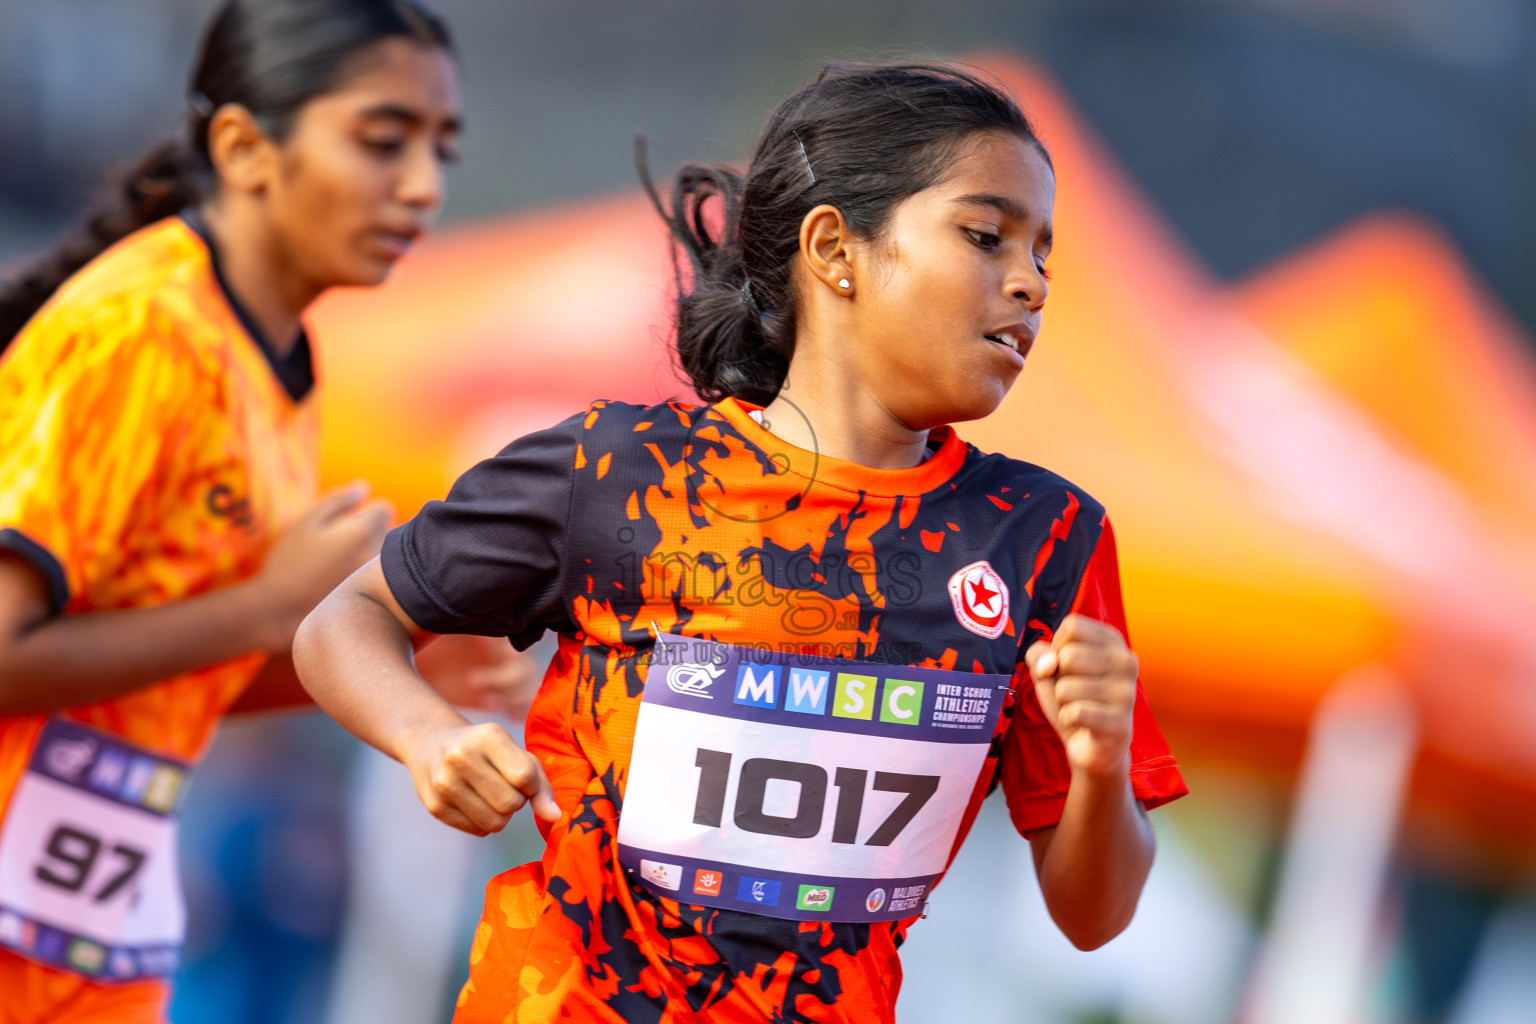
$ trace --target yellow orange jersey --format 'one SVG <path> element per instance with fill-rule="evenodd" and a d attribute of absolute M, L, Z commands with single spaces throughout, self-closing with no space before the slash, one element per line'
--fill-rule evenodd
<path fill-rule="evenodd" d="M 751 910 L 767 888 L 712 878 L 705 906 L 643 884 L 621 861 L 619 827 L 629 798 L 641 702 L 649 687 L 686 685 L 651 667 L 658 633 L 794 655 L 944 671 L 1007 680 L 1008 697 L 968 800 L 961 796 L 956 849 L 988 792 L 999 786 L 1022 833 L 1054 825 L 1063 811 L 1070 774 L 1061 742 L 1041 710 L 1021 658 L 1073 610 L 1125 629 L 1112 533 L 1102 507 L 1080 489 L 1041 468 L 974 449 L 946 427 L 932 432 L 928 460 L 909 470 L 874 470 L 787 445 L 755 419 L 761 412 L 729 398 L 710 407 L 670 403 L 648 408 L 601 402 L 554 428 L 523 438 L 462 476 L 450 494 L 389 535 L 381 558 L 386 578 L 401 606 L 426 630 L 504 635 L 525 646 L 547 628 L 559 633 L 559 648 L 527 720 L 527 747 L 543 764 L 565 816 L 546 830 L 545 857 L 491 880 L 456 1021 L 859 1022 L 892 1020 L 902 972 L 896 953 L 920 907 L 901 920 L 788 920 Z M 1130 780 L 1137 798 L 1152 807 L 1186 792 L 1179 769 L 1138 691 Z M 963 714 L 968 703 L 929 696 L 922 713 Z M 822 842 L 806 830 L 777 845 Z M 691 750 L 691 736 L 662 738 Z"/>
<path fill-rule="evenodd" d="M 107 250 L 67 281 L 0 356 L 0 547 L 29 561 L 48 583 L 52 614 L 75 614 L 147 607 L 203 594 L 254 575 L 272 541 L 314 502 L 318 471 L 317 407 L 309 342 L 303 338 L 287 357 L 277 357 L 224 285 L 211 241 L 193 214 L 150 225 Z M 181 763 L 201 755 L 220 716 L 262 666 L 263 656 L 255 654 L 165 680 L 116 698 L 63 710 L 60 715 Z M 0 716 L 0 807 L 7 807 L 50 715 Z"/>

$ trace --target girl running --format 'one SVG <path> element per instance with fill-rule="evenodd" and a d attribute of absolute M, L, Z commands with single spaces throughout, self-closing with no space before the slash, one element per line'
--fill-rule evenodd
<path fill-rule="evenodd" d="M 902 974 L 896 952 L 992 787 L 1001 782 L 1015 826 L 1031 841 L 1049 911 L 1073 943 L 1092 949 L 1129 923 L 1154 854 L 1144 810 L 1186 791 L 1137 685 L 1137 661 L 1126 645 L 1113 536 L 1101 505 L 1051 472 L 966 445 L 948 424 L 990 414 L 1023 368 L 1045 306 L 1055 180 L 1050 158 L 1016 103 L 972 72 L 945 65 L 835 65 L 772 113 L 744 177 L 723 168 L 685 167 L 663 212 L 680 252 L 677 357 L 707 405 L 673 402 L 649 408 L 600 401 L 555 427 L 515 441 L 386 538 L 383 551 L 324 601 L 300 628 L 294 651 L 305 687 L 346 727 L 408 765 L 423 804 L 442 821 L 480 835 L 530 803 L 548 840 L 544 857 L 491 880 L 456 1021 L 891 1021 Z M 410 654 L 430 631 L 504 635 L 525 646 L 547 628 L 559 633 L 560 647 L 528 716 L 526 751 L 497 726 L 468 724 L 415 675 Z"/>
<path fill-rule="evenodd" d="M 300 315 L 328 287 L 377 284 L 432 220 L 443 200 L 442 164 L 452 157 L 460 118 L 456 70 L 445 25 L 411 0 L 230 0 L 210 23 L 192 81 L 189 137 L 154 153 L 125 181 L 117 204 L 95 216 L 85 237 L 66 246 L 0 295 L 7 346 L 0 366 L 0 856 L 0 1021 L 159 1021 L 184 926 L 176 863 L 175 811 L 188 773 L 222 714 L 256 678 L 275 684 L 294 677 L 287 653 L 298 622 L 339 581 L 376 552 L 390 513 L 356 486 L 317 501 L 317 404 L 311 350 Z"/>

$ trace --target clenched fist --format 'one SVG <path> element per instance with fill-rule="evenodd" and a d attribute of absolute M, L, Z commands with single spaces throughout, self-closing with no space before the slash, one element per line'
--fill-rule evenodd
<path fill-rule="evenodd" d="M 440 727 L 416 735 L 407 743 L 402 758 L 411 774 L 417 794 L 428 811 L 443 822 L 479 837 L 501 830 L 519 808 L 530 804 L 536 816 L 552 823 L 562 816 L 549 782 L 538 760 L 521 748 L 501 726 L 494 723 L 466 724 Z"/>
<path fill-rule="evenodd" d="M 1024 655 L 1043 712 L 1061 737 L 1072 771 L 1096 775 L 1127 774 L 1139 661 L 1116 628 L 1075 613 L 1066 617 L 1050 642 L 1038 641 Z"/>

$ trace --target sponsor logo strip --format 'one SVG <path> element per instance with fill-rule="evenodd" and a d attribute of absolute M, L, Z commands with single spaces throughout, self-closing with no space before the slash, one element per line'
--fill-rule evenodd
<path fill-rule="evenodd" d="M 190 771 L 186 764 L 146 751 L 111 734 L 69 721 L 54 718 L 47 723 L 35 746 L 28 770 L 82 791 L 159 817 L 169 816 L 178 808 Z M 94 962 L 94 954 L 82 949 L 79 958 Z"/>
<path fill-rule="evenodd" d="M 30 960 L 92 977 L 96 982 L 126 982 L 151 977 L 170 977 L 177 972 L 180 952 L 176 946 L 113 947 L 30 918 L 8 908 L 0 907 L 0 945 Z"/>
<path fill-rule="evenodd" d="M 711 715 L 796 727 L 933 742 L 978 743 L 990 740 L 1011 681 L 1011 676 L 939 670 L 765 651 L 662 633 L 652 654 L 643 701 Z"/>
<path fill-rule="evenodd" d="M 897 920 L 920 915 L 936 875 L 908 878 L 857 878 L 809 875 L 755 867 L 728 865 L 641 850 L 621 844 L 618 850 L 630 884 L 679 902 L 793 920 L 824 920 L 842 923 Z"/>

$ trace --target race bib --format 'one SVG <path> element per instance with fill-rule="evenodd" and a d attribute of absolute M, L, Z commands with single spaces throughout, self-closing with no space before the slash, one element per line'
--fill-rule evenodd
<path fill-rule="evenodd" d="M 53 719 L 45 726 L 0 827 L 0 944 L 26 957 L 100 981 L 123 981 L 175 973 L 185 922 L 185 912 L 178 879 L 175 812 L 189 771 L 186 765 L 143 750 L 115 736 L 75 722 Z"/>
<path fill-rule="evenodd" d="M 746 911 L 777 918 L 847 922 L 895 920 L 920 913 L 933 882 L 945 868 L 989 747 L 1011 677 L 896 666 L 764 651 L 662 633 L 650 659 L 618 831 L 619 860 L 631 877 L 658 894 L 687 903 Z"/>

